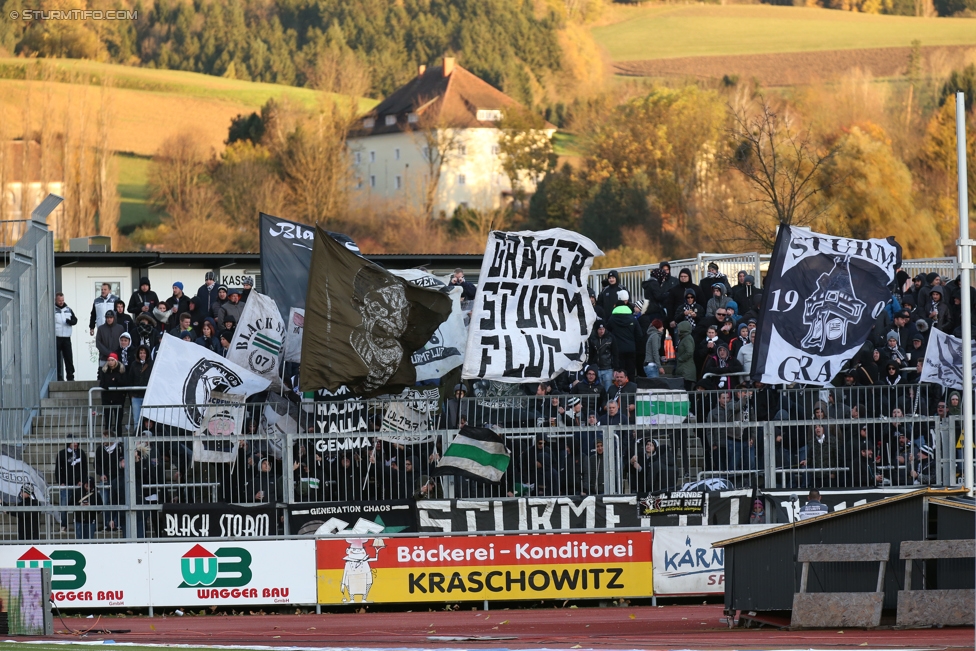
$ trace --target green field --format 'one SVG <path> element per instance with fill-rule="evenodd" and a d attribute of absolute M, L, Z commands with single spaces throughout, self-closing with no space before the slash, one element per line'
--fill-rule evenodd
<path fill-rule="evenodd" d="M 594 27 L 592 33 L 597 42 L 606 49 L 614 61 L 628 61 L 667 58 L 892 47 L 907 47 L 917 38 L 924 46 L 947 45 L 976 45 L 976 18 L 923 18 L 862 14 L 827 9 L 760 5 L 684 5 L 645 7 L 614 7 L 609 10 L 605 25 Z"/>
<path fill-rule="evenodd" d="M 138 226 L 149 225 L 157 225 L 160 216 L 152 211 L 147 203 L 148 197 L 147 177 L 149 162 L 149 158 L 132 155 L 120 154 L 117 156 L 118 172 L 118 188 L 120 196 L 120 206 L 119 229 L 122 233 L 127 235 Z"/>

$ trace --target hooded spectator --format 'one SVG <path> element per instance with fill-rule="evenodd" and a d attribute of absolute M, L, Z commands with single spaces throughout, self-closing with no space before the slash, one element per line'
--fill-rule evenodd
<path fill-rule="evenodd" d="M 604 320 L 608 321 L 614 309 L 618 303 L 618 292 L 624 289 L 619 283 L 619 275 L 617 270 L 612 270 L 608 272 L 606 279 L 606 285 L 601 292 L 597 302 L 601 307 Z"/>
<path fill-rule="evenodd" d="M 132 317 L 125 311 L 125 302 L 120 298 L 115 301 L 114 309 L 116 313 L 115 318 L 117 323 L 122 325 L 126 331 L 132 334 L 134 330 L 134 322 Z"/>
<path fill-rule="evenodd" d="M 692 334 L 692 324 L 688 321 L 682 321 L 678 325 L 676 330 L 679 340 L 676 352 L 676 365 L 675 374 L 685 379 L 685 388 L 690 391 L 694 385 L 697 378 L 697 374 L 694 357 L 695 355 L 695 344 Z"/>
<path fill-rule="evenodd" d="M 731 285 L 726 275 L 720 272 L 718 265 L 714 262 L 710 262 L 707 266 L 707 270 L 705 275 L 701 280 L 699 284 L 700 292 L 701 296 L 712 297 L 712 286 L 717 282 L 723 284 L 725 293 L 728 294 L 731 290 Z"/>
<path fill-rule="evenodd" d="M 159 302 L 157 294 L 151 290 L 151 285 L 148 277 L 142 277 L 140 280 L 139 288 L 133 292 L 128 303 L 128 310 L 133 319 L 136 320 L 140 314 L 151 314 Z"/>
<path fill-rule="evenodd" d="M 751 303 L 752 296 L 756 293 L 754 276 L 745 273 L 740 270 L 739 274 L 744 275 L 743 282 L 735 286 L 731 292 L 731 298 L 740 306 L 747 308 Z"/>
<path fill-rule="evenodd" d="M 141 345 L 136 348 L 133 362 L 129 367 L 129 375 L 127 381 L 127 386 L 134 387 L 147 387 L 153 367 L 152 350 L 147 346 Z M 141 407 L 145 394 L 145 389 L 137 389 L 129 392 L 132 409 L 133 423 L 141 423 Z"/>
<path fill-rule="evenodd" d="M 225 323 L 229 317 L 233 317 L 233 321 L 235 325 L 240 322 L 241 316 L 245 305 L 241 301 L 241 292 L 236 289 L 229 290 L 229 300 L 222 307 L 218 323 Z"/>
<path fill-rule="evenodd" d="M 195 321 L 202 323 L 210 314 L 213 306 L 217 298 L 217 287 L 215 281 L 215 275 L 213 271 L 208 271 L 205 275 L 205 280 L 204 284 L 200 286 L 194 299 L 195 307 Z"/>
<path fill-rule="evenodd" d="M 655 318 L 651 322 L 647 330 L 647 340 L 644 359 L 645 365 L 645 375 L 648 377 L 656 377 L 664 373 L 664 363 L 661 354 L 663 349 L 664 337 L 664 325 L 661 319 Z"/>
<path fill-rule="evenodd" d="M 684 293 L 684 302 L 677 305 L 673 323 L 678 324 L 682 322 L 687 322 L 694 328 L 705 315 L 705 309 L 703 305 L 697 301 L 697 293 L 694 288 L 688 288 Z"/>
<path fill-rule="evenodd" d="M 122 333 L 126 331 L 123 325 L 117 323 L 115 317 L 117 313 L 113 310 L 110 310 L 105 313 L 105 323 L 98 327 L 95 342 L 99 357 L 99 365 L 104 364 L 110 353 L 112 353 L 117 349 Z"/>
<path fill-rule="evenodd" d="M 134 356 L 135 349 L 132 345 L 132 336 L 127 332 L 123 332 L 119 338 L 119 346 L 115 351 L 119 361 L 124 367 L 128 368 Z"/>
<path fill-rule="evenodd" d="M 695 302 L 701 305 L 701 316 L 704 316 L 704 305 L 707 299 L 704 294 L 701 294 L 699 288 L 692 280 L 691 270 L 688 268 L 682 268 L 678 275 L 678 281 L 672 288 L 669 293 L 668 304 L 668 313 L 671 320 L 670 326 L 672 329 L 676 328 L 677 323 L 687 301 L 687 292 L 689 289 L 693 291 L 695 298 Z"/>
<path fill-rule="evenodd" d="M 951 334 L 951 320 L 948 306 L 943 299 L 943 290 L 939 285 L 931 288 L 928 300 L 922 303 L 925 317 L 929 326 Z"/>
<path fill-rule="evenodd" d="M 716 282 L 711 285 L 709 293 L 710 297 L 706 305 L 706 316 L 713 316 L 718 309 L 726 306 L 730 300 L 727 294 L 727 289 L 725 284 L 721 282 Z"/>
<path fill-rule="evenodd" d="M 209 314 L 209 316 L 213 318 L 216 323 L 219 319 L 220 311 L 225 303 L 228 301 L 228 291 L 226 286 L 220 284 L 216 291 L 216 296 L 212 303 Z"/>
<path fill-rule="evenodd" d="M 658 268 L 650 271 L 650 278 L 642 283 L 642 291 L 647 304 L 645 312 L 651 320 L 659 318 L 662 322 L 671 320 L 668 309 L 669 294 L 672 288 L 676 286 L 678 282 L 670 273 L 670 263 L 661 261 Z"/>
<path fill-rule="evenodd" d="M 148 313 L 143 313 L 136 317 L 135 330 L 135 342 L 141 346 L 146 346 L 150 353 L 150 358 L 153 358 L 158 347 L 161 332 L 155 319 Z"/>

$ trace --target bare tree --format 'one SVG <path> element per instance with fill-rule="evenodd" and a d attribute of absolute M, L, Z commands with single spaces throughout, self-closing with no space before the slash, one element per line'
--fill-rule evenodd
<path fill-rule="evenodd" d="M 445 168 L 450 161 L 456 158 L 464 144 L 463 130 L 458 128 L 450 122 L 434 104 L 437 100 L 431 101 L 420 101 L 414 109 L 414 114 L 418 116 L 415 124 L 407 124 L 422 151 L 422 158 L 426 168 L 421 187 L 423 206 L 423 214 L 430 218 L 433 214 L 442 175 Z"/>
<path fill-rule="evenodd" d="M 828 206 L 823 200 L 823 192 L 838 181 L 827 174 L 825 164 L 837 154 L 834 148 L 821 152 L 808 133 L 800 129 L 786 111 L 777 113 L 764 97 L 760 96 L 758 109 L 752 116 L 730 107 L 731 125 L 728 136 L 736 148 L 727 160 L 727 165 L 745 181 L 744 191 L 727 206 L 718 209 L 721 219 L 737 227 L 740 232 L 727 239 L 757 244 L 766 250 L 772 250 L 779 224 L 805 226 L 812 224 L 825 213 Z"/>
<path fill-rule="evenodd" d="M 518 201 L 524 199 L 526 182 L 534 188 L 542 179 L 550 167 L 553 151 L 552 141 L 546 130 L 545 119 L 525 109 L 512 109 L 507 111 L 499 124 L 500 133 L 498 139 L 499 150 L 502 157 L 502 169 L 508 177 L 511 185 L 513 197 Z"/>

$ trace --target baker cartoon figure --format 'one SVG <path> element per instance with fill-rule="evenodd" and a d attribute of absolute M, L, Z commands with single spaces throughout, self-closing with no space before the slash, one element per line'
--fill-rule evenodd
<path fill-rule="evenodd" d="M 355 596 L 360 596 L 359 602 L 368 603 L 367 597 L 373 582 L 373 572 L 369 563 L 378 560 L 379 551 L 385 547 L 383 539 L 375 539 L 372 544 L 376 554 L 371 558 L 364 548 L 364 544 L 368 542 L 368 538 L 348 538 L 349 546 L 343 559 L 345 563 L 340 589 L 343 595 L 342 603 L 356 602 Z"/>

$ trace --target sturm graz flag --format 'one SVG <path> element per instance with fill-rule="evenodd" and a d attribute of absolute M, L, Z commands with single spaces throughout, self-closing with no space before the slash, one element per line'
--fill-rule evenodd
<path fill-rule="evenodd" d="M 889 287 L 901 262 L 901 248 L 893 238 L 860 240 L 817 234 L 805 228 L 782 225 L 779 230 L 763 291 L 763 298 L 751 378 L 769 384 L 796 383 L 827 386 L 847 361 L 852 358 L 871 333 L 876 319 L 892 297 Z"/>

